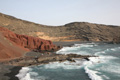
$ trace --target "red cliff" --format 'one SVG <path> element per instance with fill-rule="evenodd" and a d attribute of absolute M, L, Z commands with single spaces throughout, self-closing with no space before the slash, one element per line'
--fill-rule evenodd
<path fill-rule="evenodd" d="M 26 36 L 28 35 L 22 35 L 16 34 L 11 31 L 10 31 L 7 29 L 3 27 L 0 27 L 0 59 L 14 58 L 17 57 L 22 56 L 24 52 L 25 53 L 27 51 L 35 49 L 42 51 L 45 50 L 49 51 L 50 50 L 56 50 L 57 48 L 52 42 L 48 40 L 44 40 L 36 37 Z"/>

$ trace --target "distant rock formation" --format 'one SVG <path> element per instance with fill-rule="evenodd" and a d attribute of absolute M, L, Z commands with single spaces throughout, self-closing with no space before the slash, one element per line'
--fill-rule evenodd
<path fill-rule="evenodd" d="M 46 40 L 59 41 L 112 41 L 115 36 L 119 36 L 120 34 L 120 26 L 104 25 L 100 24 L 96 24 L 85 22 L 74 22 L 60 26 L 49 26 L 38 24 L 31 22 L 15 18 L 15 17 L 10 16 L 0 13 L 0 26 L 1 26 L 5 27 L 14 32 L 18 34 L 27 35 L 41 38 Z"/>
<path fill-rule="evenodd" d="M 0 59 L 5 59 L 19 57 L 23 55 L 26 51 L 29 51 L 34 49 L 38 49 L 40 51 L 46 50 L 48 51 L 53 50 L 57 50 L 58 48 L 58 47 L 54 45 L 51 41 L 47 40 L 45 40 L 38 38 L 25 35 L 22 35 L 16 34 L 6 28 L 2 27 L 0 27 Z"/>

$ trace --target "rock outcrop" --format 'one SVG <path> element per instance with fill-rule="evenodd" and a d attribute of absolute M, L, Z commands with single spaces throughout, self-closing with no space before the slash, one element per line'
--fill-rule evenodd
<path fill-rule="evenodd" d="M 115 39 L 114 37 L 112 42 L 116 44 L 120 44 L 120 37 L 115 37 Z"/>
<path fill-rule="evenodd" d="M 5 27 L 14 32 L 18 34 L 27 35 L 41 38 L 46 40 L 59 41 L 112 41 L 115 36 L 119 36 L 120 34 L 120 26 L 104 25 L 100 24 L 96 24 L 85 22 L 75 22 L 71 23 L 61 26 L 47 26 L 27 21 L 18 19 L 14 17 L 10 16 L 0 13 L 0 26 L 1 26 Z"/>
<path fill-rule="evenodd" d="M 3 27 L 0 27 L 0 59 L 5 59 L 18 57 L 22 56 L 25 52 L 35 49 L 40 50 L 38 51 L 48 50 L 46 51 L 54 50 L 58 49 L 58 47 L 54 45 L 51 41 L 47 40 L 45 40 L 38 38 L 25 35 L 22 35 L 16 34 L 9 30 Z"/>
<path fill-rule="evenodd" d="M 8 61 L 3 62 L 3 64 L 5 64 L 17 66 L 30 66 L 34 65 L 47 64 L 47 63 L 59 61 L 60 62 L 66 61 L 66 60 L 71 62 L 75 62 L 75 60 L 73 59 L 77 58 L 84 59 L 88 61 L 89 59 L 89 57 L 97 57 L 95 56 L 84 55 L 70 54 L 66 55 L 62 54 L 52 54 L 51 52 L 51 55 L 45 56 L 43 55 L 37 58 L 37 59 L 34 57 L 28 57 L 16 59 Z"/>

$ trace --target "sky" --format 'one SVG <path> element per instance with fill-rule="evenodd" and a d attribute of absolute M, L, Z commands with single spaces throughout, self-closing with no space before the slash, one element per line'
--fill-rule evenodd
<path fill-rule="evenodd" d="M 120 25 L 120 0 L 0 0 L 0 12 L 6 14 L 16 17 L 21 19 L 26 20 L 37 23 L 47 25 L 55 25 L 53 26 L 63 25 L 72 22 L 86 22 L 102 24 L 113 25 Z"/>

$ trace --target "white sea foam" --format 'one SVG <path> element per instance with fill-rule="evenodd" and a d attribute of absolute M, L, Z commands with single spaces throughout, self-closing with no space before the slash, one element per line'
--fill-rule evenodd
<path fill-rule="evenodd" d="M 102 56 L 102 55 L 98 57 L 91 57 L 89 58 L 92 63 L 107 63 L 114 59 L 119 59 L 117 57 L 109 56 Z"/>
<path fill-rule="evenodd" d="M 38 73 L 34 72 L 31 72 L 31 69 L 28 67 L 24 67 L 20 70 L 19 74 L 18 74 L 15 76 L 19 78 L 19 80 L 48 80 L 48 77 L 42 76 L 38 76 Z M 32 76 L 33 77 L 30 76 L 31 74 Z"/>
<path fill-rule="evenodd" d="M 47 69 L 55 69 L 59 68 L 68 69 L 80 69 L 82 66 L 82 62 L 81 61 L 77 61 L 76 59 L 76 63 L 67 61 L 63 62 L 59 63 L 61 62 L 55 62 L 44 65 L 44 68 Z M 43 69 L 43 68 L 42 67 L 42 69 Z"/>
<path fill-rule="evenodd" d="M 71 47 L 64 47 L 55 53 L 60 54 L 70 54 L 70 53 L 74 54 L 75 52 L 76 50 L 77 52 L 77 48 Z"/>
<path fill-rule="evenodd" d="M 91 80 L 103 80 L 101 76 L 98 75 L 98 72 L 100 75 L 100 72 L 90 69 L 88 68 L 93 67 L 94 67 L 94 64 L 95 66 L 97 62 L 97 65 L 100 61 L 100 58 L 98 57 L 90 57 L 90 59 L 89 57 L 90 61 L 85 61 L 84 63 L 84 67 L 85 71 L 88 75 Z"/>
<path fill-rule="evenodd" d="M 93 44 L 89 45 L 91 44 L 74 44 L 73 48 L 74 47 L 92 47 L 97 45 L 91 45 Z"/>
<path fill-rule="evenodd" d="M 120 47 L 115 47 L 117 48 L 112 48 L 109 50 L 115 51 L 119 51 L 120 49 Z"/>
<path fill-rule="evenodd" d="M 34 77 L 32 77 L 34 78 L 29 80 L 50 80 L 49 77 L 45 76 L 39 76 L 41 75 Z M 24 80 L 28 80 L 30 79 L 26 79 Z"/>
<path fill-rule="evenodd" d="M 90 57 L 89 59 L 90 59 L 90 61 L 86 61 L 84 62 L 84 68 L 86 73 L 88 74 L 89 78 L 91 78 L 92 80 L 103 80 L 104 77 L 105 79 L 109 79 L 109 77 L 104 75 L 103 74 L 99 76 L 98 73 L 101 74 L 99 71 L 103 69 L 108 70 L 104 67 L 103 68 L 102 67 L 98 69 L 95 69 L 94 67 L 95 67 L 95 65 L 98 65 L 102 63 L 108 63 L 110 59 L 111 60 L 111 59 L 116 59 L 116 57 L 113 57 L 113 56 L 100 56 L 100 57 Z M 110 69 L 109 66 L 107 67 L 109 71 Z M 94 70 L 90 69 L 90 68 L 93 68 Z M 113 69 L 112 69 L 113 67 L 111 69 L 113 70 Z M 117 72 L 119 72 L 118 70 Z M 114 67 L 115 68 L 115 67 Z M 102 69 L 101 69 L 102 68 Z M 115 71 L 115 70 L 114 70 Z"/>
<path fill-rule="evenodd" d="M 95 55 L 97 56 L 98 55 L 105 54 L 105 51 L 99 51 L 101 52 L 96 52 Z"/>
<path fill-rule="evenodd" d="M 56 69 L 56 70 L 60 68 L 67 69 L 79 69 L 84 67 L 85 71 L 92 80 L 109 80 L 110 78 L 110 76 L 108 76 L 104 73 L 103 72 L 113 73 L 117 75 L 120 75 L 120 71 L 119 67 L 120 65 L 116 64 L 113 64 L 111 61 L 114 59 L 118 59 L 117 57 L 113 57 L 112 55 L 110 56 L 109 52 L 112 51 L 116 51 L 120 50 L 120 47 L 112 48 L 108 48 L 110 47 L 106 48 L 106 47 L 101 49 L 102 48 L 95 48 L 94 50 L 94 46 L 98 46 L 98 44 L 94 43 L 87 43 L 83 44 L 76 44 L 72 46 L 74 47 L 63 47 L 61 50 L 57 51 L 57 54 L 70 54 L 70 53 L 74 54 L 78 54 L 82 55 L 80 54 L 86 55 L 84 54 L 90 55 L 88 54 L 92 55 L 94 54 L 95 55 L 100 57 L 89 57 L 90 61 L 84 61 L 84 62 L 78 59 L 75 59 L 76 62 L 74 63 L 73 61 L 72 63 L 68 61 L 63 62 L 59 63 L 60 62 L 54 62 L 47 64 L 46 64 L 43 66 L 39 65 L 42 67 L 37 67 L 39 71 L 39 69 L 55 69 Z M 49 77 L 43 76 L 41 76 L 34 72 L 29 72 L 30 68 L 24 67 L 17 76 L 21 80 L 49 80 Z M 86 50 L 88 49 L 88 50 L 92 50 L 93 54 Z M 111 64 L 108 66 L 106 66 L 106 64 Z M 102 50 L 103 49 L 105 50 Z M 35 76 L 37 77 L 34 77 Z"/>
<path fill-rule="evenodd" d="M 111 49 L 112 51 L 116 51 L 116 49 Z"/>
<path fill-rule="evenodd" d="M 108 68 L 105 67 L 107 66 L 103 66 L 99 69 L 101 70 L 109 73 L 114 73 L 112 74 L 118 75 L 116 74 L 120 75 L 120 66 L 119 68 L 120 64 L 118 64 L 112 63 L 114 64 L 110 63 L 112 64 L 108 63 L 110 65 L 106 67 Z"/>
<path fill-rule="evenodd" d="M 50 80 L 49 77 L 45 76 L 41 76 L 37 77 L 38 78 L 34 80 Z"/>
<path fill-rule="evenodd" d="M 103 80 L 102 77 L 101 77 L 96 74 L 100 72 L 96 71 L 94 71 L 87 68 L 87 66 L 83 69 L 85 69 L 85 71 L 88 75 L 90 79 L 95 80 Z"/>
<path fill-rule="evenodd" d="M 19 80 L 34 80 L 32 79 L 31 78 L 29 73 L 28 73 L 30 69 L 31 68 L 26 67 L 22 67 L 22 68 L 19 73 L 20 74 L 18 74 L 15 76 L 19 78 Z"/>
<path fill-rule="evenodd" d="M 72 54 L 70 53 L 75 54 L 85 55 L 89 55 L 92 54 L 87 52 L 87 51 L 80 50 L 83 48 L 89 48 L 94 46 L 96 45 L 90 45 L 90 42 L 89 44 L 85 43 L 87 44 L 75 44 L 71 47 L 64 47 L 55 53 L 60 54 Z"/>
<path fill-rule="evenodd" d="M 105 79 L 110 80 L 110 78 L 108 76 L 104 75 L 101 76 Z"/>
<path fill-rule="evenodd" d="M 34 72 L 29 72 L 31 75 L 35 77 L 36 76 L 38 76 L 38 73 Z"/>

